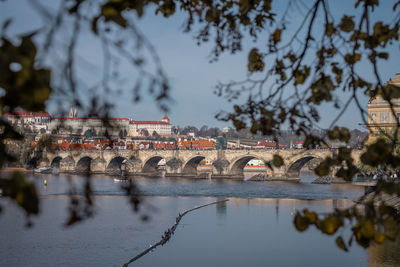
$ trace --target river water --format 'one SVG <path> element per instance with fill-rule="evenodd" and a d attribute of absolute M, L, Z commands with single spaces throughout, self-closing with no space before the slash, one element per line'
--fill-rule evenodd
<path fill-rule="evenodd" d="M 354 244 L 347 253 L 335 247 L 335 237 L 323 235 L 313 227 L 302 233 L 297 232 L 293 225 L 293 217 L 296 211 L 306 208 L 320 212 L 328 212 L 336 208 L 342 208 L 352 204 L 352 200 L 365 192 L 362 187 L 341 184 L 331 185 L 318 185 L 309 183 L 314 177 L 304 176 L 300 183 L 280 182 L 255 182 L 247 181 L 170 178 L 134 178 L 143 196 L 143 202 L 138 213 L 133 212 L 121 189 L 124 182 L 116 181 L 112 177 L 98 176 L 92 177 L 95 195 L 95 216 L 69 228 L 63 226 L 66 220 L 69 200 L 68 193 L 72 183 L 78 189 L 85 179 L 78 176 L 41 176 L 30 178 L 37 183 L 41 196 L 41 215 L 33 219 L 34 227 L 27 229 L 24 225 L 25 219 L 22 211 L 3 198 L 0 202 L 4 208 L 0 218 L 0 266 L 119 266 L 160 239 L 165 230 L 172 226 L 178 213 L 191 208 L 225 198 L 229 198 L 228 202 L 199 209 L 184 216 L 174 235 L 166 245 L 159 247 L 130 266 L 366 266 L 399 266 L 400 260 L 396 255 L 400 247 L 388 243 L 384 248 L 365 250 Z M 150 220 L 144 221 L 140 218 L 144 215 L 149 216 Z M 48 183 L 47 187 L 43 186 L 44 178 Z"/>

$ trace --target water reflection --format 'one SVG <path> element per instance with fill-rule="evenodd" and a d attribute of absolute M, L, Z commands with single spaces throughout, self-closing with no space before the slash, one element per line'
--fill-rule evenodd
<path fill-rule="evenodd" d="M 292 223 L 295 211 L 306 208 L 320 212 L 329 212 L 335 207 L 347 207 L 353 203 L 349 200 L 307 200 L 285 199 L 244 199 L 234 198 L 229 201 L 217 204 L 215 209 L 211 206 L 197 210 L 184 218 L 171 241 L 140 260 L 137 266 L 262 266 L 367 266 L 369 260 L 370 266 L 399 266 L 400 260 L 398 252 L 400 248 L 400 242 L 387 242 L 382 246 L 372 246 L 369 256 L 367 251 L 356 245 L 352 246 L 349 253 L 344 252 L 336 247 L 334 237 L 323 235 L 313 227 L 302 233 L 297 232 Z M 2 237 L 0 244 L 0 266 L 56 266 L 60 265 L 75 266 L 117 266 L 158 240 L 161 234 L 174 223 L 175 217 L 178 213 L 195 206 L 219 200 L 221 198 L 199 197 L 145 197 L 146 207 L 158 207 L 150 212 L 151 220 L 147 223 L 141 222 L 139 214 L 133 214 L 126 203 L 126 199 L 120 196 L 96 196 L 98 211 L 95 219 L 86 221 L 69 229 L 63 229 L 62 224 L 65 219 L 65 209 L 69 199 L 63 196 L 48 196 L 42 199 L 43 214 L 34 221 L 35 225 L 33 229 L 28 230 L 23 227 L 23 215 L 14 207 L 10 206 L 0 219 L 0 233 Z"/>
<path fill-rule="evenodd" d="M 400 265 L 400 234 L 395 241 L 386 240 L 380 245 L 375 244 L 370 247 L 369 252 L 369 261 L 371 267 L 379 267 L 383 266 L 386 267 L 396 267 Z"/>
<path fill-rule="evenodd" d="M 48 180 L 48 188 L 42 188 L 41 216 L 34 220 L 35 226 L 31 231 L 24 228 L 24 215 L 14 206 L 6 205 L 5 201 L 0 198 L 0 204 L 7 207 L 0 218 L 0 266 L 117 266 L 158 240 L 164 231 L 173 224 L 178 213 L 196 206 L 230 197 L 230 201 L 219 203 L 215 208 L 211 206 L 197 210 L 184 218 L 172 239 L 169 243 L 140 260 L 138 266 L 283 266 L 367 266 L 399 266 L 400 258 L 397 253 L 400 248 L 399 242 L 387 242 L 382 246 L 371 248 L 371 253 L 354 244 L 347 254 L 336 247 L 334 237 L 323 235 L 313 227 L 302 233 L 297 232 L 293 225 L 293 217 L 297 210 L 306 209 L 327 213 L 336 208 L 345 208 L 352 204 L 352 199 L 363 193 L 363 188 L 347 185 L 317 185 L 304 183 L 266 182 L 252 182 L 221 180 L 194 180 L 178 178 L 134 178 L 144 195 L 144 208 L 151 216 L 150 222 L 144 224 L 140 219 L 140 214 L 133 214 L 120 188 L 121 183 L 103 176 L 91 178 L 96 194 L 95 203 L 98 211 L 96 217 L 68 229 L 61 228 L 65 218 L 68 201 L 67 194 L 70 183 L 79 189 L 85 180 L 77 176 L 63 177 L 34 177 L 41 186 L 44 178 Z"/>
<path fill-rule="evenodd" d="M 216 205 L 216 210 L 217 214 L 221 217 L 226 217 L 227 207 L 227 203 L 226 201 L 222 201 L 222 200 L 226 199 L 224 198 L 217 198 L 217 201 L 220 201 L 222 202 L 218 202 Z"/>

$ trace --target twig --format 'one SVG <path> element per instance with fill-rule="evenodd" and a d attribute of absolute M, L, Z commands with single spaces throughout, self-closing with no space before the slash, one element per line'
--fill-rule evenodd
<path fill-rule="evenodd" d="M 176 221 L 174 225 L 166 231 L 164 233 L 160 241 L 159 241 L 147 249 L 143 251 L 133 258 L 127 262 L 123 264 L 123 267 L 126 267 L 131 263 L 135 261 L 148 253 L 160 245 L 164 245 L 167 241 L 168 242 L 171 237 L 176 229 L 179 223 L 183 216 L 192 211 L 208 206 L 220 203 L 229 201 L 229 199 L 226 199 L 218 201 L 195 207 L 191 209 L 184 211 L 181 215 L 181 213 L 176 217 Z"/>

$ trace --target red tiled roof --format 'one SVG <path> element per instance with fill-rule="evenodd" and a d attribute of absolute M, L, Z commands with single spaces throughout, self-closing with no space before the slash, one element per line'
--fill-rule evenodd
<path fill-rule="evenodd" d="M 189 140 L 187 141 L 178 141 L 177 144 L 179 147 L 190 148 L 215 148 L 215 143 L 214 141 L 202 140 Z"/>
<path fill-rule="evenodd" d="M 73 118 L 69 117 L 57 117 L 53 119 L 56 120 L 102 120 L 102 118 L 92 117 L 77 117 Z M 129 122 L 129 118 L 108 118 L 108 120 L 128 120 Z"/>
<path fill-rule="evenodd" d="M 163 120 L 166 120 L 164 119 L 169 120 L 168 116 L 165 114 L 163 118 Z"/>
<path fill-rule="evenodd" d="M 50 114 L 47 112 L 37 112 L 32 114 L 36 117 L 50 117 Z"/>
<path fill-rule="evenodd" d="M 271 141 L 260 141 L 256 144 L 258 145 L 265 146 L 271 146 L 275 147 L 276 145 L 276 143 Z"/>
<path fill-rule="evenodd" d="M 4 116 L 11 116 L 28 117 L 50 117 L 50 116 L 48 112 L 29 112 L 21 110 L 17 110 L 19 111 L 15 111 L 12 113 L 5 113 Z"/>

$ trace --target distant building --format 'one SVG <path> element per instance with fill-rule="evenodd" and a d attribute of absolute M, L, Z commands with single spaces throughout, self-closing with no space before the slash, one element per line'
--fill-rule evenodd
<path fill-rule="evenodd" d="M 231 127 L 224 127 L 222 130 L 223 133 L 226 133 L 234 131 Z"/>
<path fill-rule="evenodd" d="M 264 141 L 258 141 L 253 147 L 253 148 L 258 149 L 276 149 L 277 147 L 277 143 L 273 141 L 269 141 L 268 140 Z M 286 148 L 288 147 L 282 144 L 279 144 L 278 147 L 280 149 Z"/>
<path fill-rule="evenodd" d="M 71 108 L 69 113 L 69 117 L 57 117 L 52 120 L 49 126 L 50 132 L 54 134 L 65 134 L 82 135 L 88 138 L 95 136 L 109 136 L 120 137 L 124 138 L 128 135 L 130 118 L 109 118 L 105 122 L 103 118 L 93 117 L 78 117 L 78 113 L 76 107 L 75 109 Z"/>
<path fill-rule="evenodd" d="M 129 136 L 143 136 L 144 131 L 148 131 L 147 132 L 150 137 L 155 131 L 158 135 L 163 136 L 170 136 L 171 134 L 171 127 L 170 120 L 166 114 L 161 121 L 142 121 L 130 120 L 128 135 Z"/>
<path fill-rule="evenodd" d="M 292 148 L 299 149 L 303 149 L 303 144 L 305 143 L 301 142 L 296 142 L 294 143 Z"/>
<path fill-rule="evenodd" d="M 108 118 L 107 125 L 104 122 L 102 118 L 84 117 L 55 117 L 50 124 L 49 129 L 52 133 L 85 135 L 86 136 L 102 136 L 106 135 L 113 136 L 121 136 L 126 137 L 128 133 L 130 120 L 129 118 Z"/>
<path fill-rule="evenodd" d="M 178 139 L 177 143 L 177 147 L 180 149 L 215 149 L 216 147 L 216 143 L 212 140 L 211 139 L 207 140 L 192 140 L 182 139 Z"/>
<path fill-rule="evenodd" d="M 51 116 L 46 112 L 30 112 L 19 110 L 12 113 L 5 113 L 3 116 L 4 119 L 12 125 L 17 127 L 21 127 L 26 129 L 30 129 L 33 132 L 48 131 L 48 126 L 51 120 Z"/>
<path fill-rule="evenodd" d="M 265 166 L 263 161 L 257 158 L 254 158 L 248 162 L 246 166 L 254 167 L 258 167 L 262 166 L 263 167 Z"/>
<path fill-rule="evenodd" d="M 400 121 L 400 98 L 392 99 L 391 101 L 393 105 L 394 115 L 388 102 L 384 99 L 382 95 L 378 95 L 369 99 L 367 108 L 368 110 L 368 125 L 370 136 L 370 140 L 374 138 L 381 131 L 389 131 L 395 126 L 396 126 L 398 121 Z M 397 73 L 394 79 L 391 80 L 387 83 L 390 85 L 398 86 L 400 91 L 400 73 Z"/>

